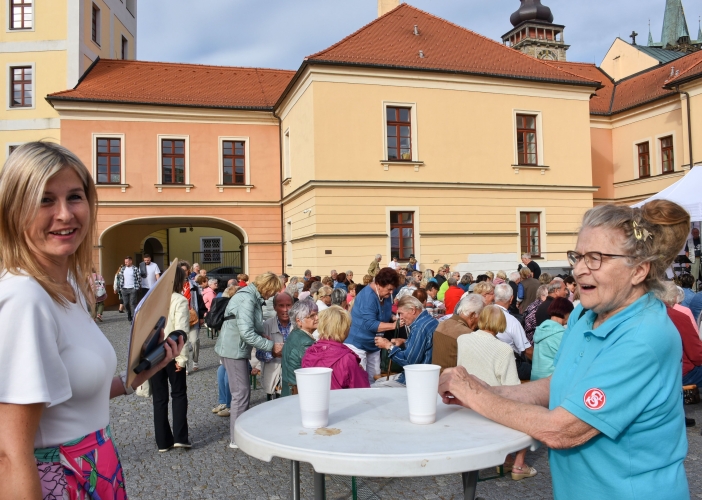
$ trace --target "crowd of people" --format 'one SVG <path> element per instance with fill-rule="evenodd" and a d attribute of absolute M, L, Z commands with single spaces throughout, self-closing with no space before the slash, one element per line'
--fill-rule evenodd
<path fill-rule="evenodd" d="M 0 334 L 0 356 L 10 364 L 0 382 L 0 475 L 5 496 L 12 498 L 128 498 L 121 467 L 109 425 L 109 399 L 127 395 L 150 380 L 153 398 L 156 445 L 159 451 L 191 446 L 187 420 L 187 374 L 198 372 L 199 332 L 204 327 L 219 330 L 215 350 L 219 356 L 217 416 L 230 416 L 230 447 L 235 449 L 234 422 L 249 407 L 252 374 L 259 374 L 270 399 L 297 394 L 295 370 L 302 367 L 332 368 L 332 390 L 378 388 L 391 391 L 405 386 L 403 366 L 432 363 L 441 367 L 438 391 L 444 403 L 464 406 L 502 425 L 524 432 L 546 445 L 556 498 L 647 498 L 653 490 L 672 498 L 690 497 L 684 468 L 687 446 L 681 385 L 702 383 L 702 346 L 698 326 L 700 302 L 694 278 L 681 275 L 677 284 L 666 279 L 666 271 L 685 244 L 690 230 L 690 215 L 676 203 L 658 199 L 639 208 L 600 205 L 585 213 L 575 249 L 567 252 L 571 275 L 551 276 L 526 254 L 518 271 L 462 275 L 447 265 L 422 271 L 414 256 L 408 265 L 381 266 L 382 255 L 375 256 L 360 284 L 353 281 L 353 272 L 314 276 L 307 270 L 302 278 L 267 272 L 252 279 L 242 274 L 219 293 L 217 283 L 184 260 L 177 266 L 165 333 L 181 329 L 188 338 L 165 343 L 166 359 L 127 384 L 126 372 L 114 378 L 117 362 L 113 348 L 96 325 L 102 313 L 96 305 L 105 288 L 91 261 L 98 197 L 91 174 L 75 155 L 59 145 L 39 142 L 19 146 L 0 173 L 0 259 L 0 321 L 14 326 Z M 142 290 L 154 285 L 160 272 L 143 270 L 127 258 L 114 279 L 129 320 Z M 514 480 L 532 477 L 538 473 L 526 463 L 526 449 L 504 461 Z M 172 398 L 173 428 L 168 421 L 169 393 Z"/>

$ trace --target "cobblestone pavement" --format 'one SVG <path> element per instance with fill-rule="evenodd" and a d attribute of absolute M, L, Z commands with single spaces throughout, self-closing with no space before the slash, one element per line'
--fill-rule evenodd
<path fill-rule="evenodd" d="M 201 339 L 200 370 L 188 378 L 188 416 L 190 436 L 194 447 L 190 450 L 172 450 L 166 453 L 158 453 L 154 439 L 151 400 L 135 396 L 115 398 L 111 404 L 111 425 L 124 467 L 128 492 L 132 500 L 227 499 L 287 499 L 289 492 L 289 462 L 278 459 L 266 463 L 248 456 L 240 450 L 229 449 L 229 419 L 213 415 L 210 410 L 217 404 L 216 372 L 219 362 L 214 350 L 214 342 L 203 333 Z M 359 485 L 359 494 L 372 492 L 364 498 L 400 499 L 462 499 L 460 474 L 434 477 L 391 479 L 361 478 Z M 551 480 L 546 451 L 542 448 L 536 452 L 527 454 L 527 462 L 539 471 L 537 477 L 516 482 L 507 477 L 478 483 L 478 496 L 486 499 L 552 499 Z M 702 404 L 686 407 L 687 415 L 697 419 L 698 426 L 688 429 L 689 449 L 686 467 L 692 498 L 702 498 Z M 106 310 L 101 328 L 116 349 L 119 371 L 125 368 L 129 326 L 125 315 Z M 327 499 L 351 499 L 347 478 L 335 477 L 327 480 Z M 313 498 L 312 467 L 301 463 L 302 498 Z M 263 390 L 252 391 L 251 405 L 256 405 L 265 401 Z M 482 471 L 481 475 L 490 475 L 492 471 Z"/>

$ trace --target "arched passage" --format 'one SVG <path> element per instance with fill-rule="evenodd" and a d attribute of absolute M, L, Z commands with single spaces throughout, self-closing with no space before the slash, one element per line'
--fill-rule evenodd
<path fill-rule="evenodd" d="M 108 285 L 127 255 L 139 261 L 143 253 L 150 253 L 162 270 L 175 258 L 191 261 L 200 257 L 204 268 L 210 270 L 231 261 L 236 263 L 241 272 L 248 272 L 248 237 L 244 229 L 231 222 L 213 217 L 180 216 L 176 217 L 148 217 L 125 220 L 106 228 L 99 236 L 97 260 Z M 202 253 L 204 246 L 212 245 L 219 238 L 219 247 L 216 252 Z M 162 263 L 157 260 L 159 254 L 159 250 Z M 239 257 L 232 261 L 230 257 Z"/>

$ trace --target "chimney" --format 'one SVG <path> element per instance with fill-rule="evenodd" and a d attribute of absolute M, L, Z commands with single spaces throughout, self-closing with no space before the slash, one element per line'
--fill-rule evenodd
<path fill-rule="evenodd" d="M 399 6 L 401 0 L 378 0 L 378 18 L 390 11 Z"/>

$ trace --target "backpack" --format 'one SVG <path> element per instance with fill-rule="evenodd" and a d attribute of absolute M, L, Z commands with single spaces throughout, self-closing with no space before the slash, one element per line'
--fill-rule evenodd
<path fill-rule="evenodd" d="M 148 276 L 146 264 L 145 262 L 141 262 L 139 265 L 140 276 L 143 278 L 145 278 Z"/>
<path fill-rule="evenodd" d="M 213 300 L 209 311 L 205 317 L 205 322 L 208 328 L 215 330 L 221 330 L 224 322 L 236 318 L 236 315 L 225 316 L 225 311 L 230 299 L 229 297 L 220 297 Z"/>

